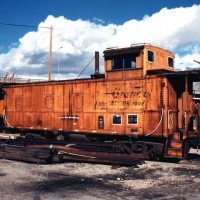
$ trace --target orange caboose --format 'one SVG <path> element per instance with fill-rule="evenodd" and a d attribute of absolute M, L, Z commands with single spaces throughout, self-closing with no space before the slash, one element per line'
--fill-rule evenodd
<path fill-rule="evenodd" d="M 20 84 L 10 85 L 2 88 L 5 94 L 1 101 L 4 101 L 3 118 L 3 124 L 2 129 L 9 131 L 19 131 L 27 133 L 49 133 L 67 136 L 72 133 L 88 135 L 88 137 L 103 140 L 137 140 L 164 144 L 163 150 L 165 157 L 184 157 L 188 151 L 188 138 L 196 137 L 199 133 L 199 112 L 193 98 L 193 82 L 199 82 L 200 71 L 188 71 L 174 72 L 174 55 L 170 52 L 157 47 L 145 44 L 141 44 L 125 48 L 120 48 L 108 49 L 104 51 L 104 58 L 105 74 L 99 74 L 97 65 L 96 73 L 89 79 L 81 79 Z"/>

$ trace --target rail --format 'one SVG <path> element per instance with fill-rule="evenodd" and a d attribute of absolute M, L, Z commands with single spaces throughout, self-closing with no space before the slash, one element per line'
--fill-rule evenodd
<path fill-rule="evenodd" d="M 6 140 L 0 140 L 0 157 L 8 159 L 15 160 L 30 162 L 42 163 L 46 163 L 63 162 L 68 160 L 73 161 L 78 161 L 99 163 L 114 164 L 136 166 L 143 163 L 149 156 L 145 153 L 130 153 L 124 152 L 123 145 L 115 143 L 96 143 L 65 141 L 37 139 L 27 139 L 21 138 L 9 140 L 9 138 Z"/>

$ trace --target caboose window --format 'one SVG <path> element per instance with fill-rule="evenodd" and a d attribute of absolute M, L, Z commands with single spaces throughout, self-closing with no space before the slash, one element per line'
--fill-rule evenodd
<path fill-rule="evenodd" d="M 112 118 L 112 125 L 121 125 L 122 123 L 122 116 L 120 115 L 113 115 Z"/>
<path fill-rule="evenodd" d="M 123 55 L 118 55 L 111 58 L 112 62 L 112 70 L 117 70 L 128 69 L 132 69 L 136 68 L 136 55 L 132 54 L 125 54 Z"/>
<path fill-rule="evenodd" d="M 168 66 L 172 68 L 174 67 L 174 63 L 173 58 L 169 57 L 168 58 Z"/>
<path fill-rule="evenodd" d="M 154 62 L 154 52 L 150 50 L 149 49 L 147 55 L 148 53 L 148 61 L 150 62 Z"/>
<path fill-rule="evenodd" d="M 112 59 L 112 69 L 114 70 L 118 70 L 123 69 L 123 59 L 120 57 L 116 57 Z"/>
<path fill-rule="evenodd" d="M 127 117 L 128 126 L 129 125 L 138 125 L 138 115 L 136 114 L 129 114 Z"/>
<path fill-rule="evenodd" d="M 98 116 L 98 129 L 104 129 L 104 116 Z"/>

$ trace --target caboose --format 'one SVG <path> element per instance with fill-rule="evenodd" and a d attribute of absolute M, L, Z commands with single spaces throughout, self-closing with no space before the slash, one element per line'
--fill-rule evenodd
<path fill-rule="evenodd" d="M 5 85 L 1 85 L 0 99 L 2 107 L 1 128 L 3 132 L 15 133 L 19 133 L 27 135 L 36 134 L 47 137 L 54 136 L 60 138 L 67 139 L 72 134 L 84 135 L 91 140 L 96 141 L 113 141 L 123 143 L 127 151 L 149 152 L 149 155 L 155 157 L 176 158 L 180 159 L 186 157 L 190 147 L 196 147 L 199 143 L 199 126 L 200 122 L 199 117 L 199 104 L 195 102 L 193 83 L 200 81 L 200 70 L 186 71 L 174 71 L 174 55 L 169 51 L 147 44 L 136 44 L 126 48 L 112 48 L 104 50 L 104 74 L 99 74 L 98 53 L 96 53 L 95 72 L 89 79 L 79 79 Z M 139 141 L 141 145 L 137 145 Z"/>

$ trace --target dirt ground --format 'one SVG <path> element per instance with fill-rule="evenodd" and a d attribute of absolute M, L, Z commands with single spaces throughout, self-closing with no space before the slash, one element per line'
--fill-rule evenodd
<path fill-rule="evenodd" d="M 40 165 L 0 159 L 0 200 L 25 200 L 53 200 L 57 199 L 78 200 L 114 200 L 157 199 L 178 199 L 182 200 L 191 199 L 193 200 L 200 199 L 200 154 L 191 154 L 191 160 L 189 161 L 184 160 L 179 163 L 175 163 L 153 162 L 147 161 L 138 168 L 132 167 L 121 167 L 106 165 L 68 162 L 60 164 L 44 165 Z"/>

